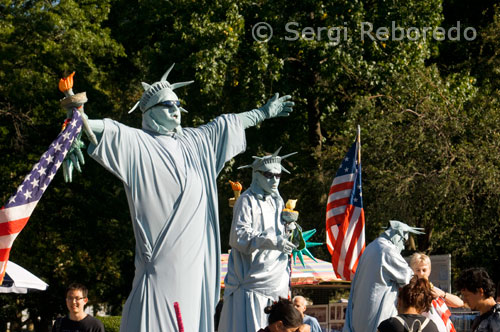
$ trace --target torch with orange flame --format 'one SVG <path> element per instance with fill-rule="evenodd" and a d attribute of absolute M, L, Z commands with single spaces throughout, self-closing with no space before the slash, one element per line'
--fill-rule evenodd
<path fill-rule="evenodd" d="M 66 97 L 61 100 L 61 106 L 67 110 L 69 114 L 73 108 L 77 108 L 80 113 L 81 113 L 83 122 L 83 128 L 89 139 L 94 145 L 98 145 L 96 137 L 90 128 L 87 119 L 84 115 L 84 110 L 83 106 L 88 100 L 85 92 L 74 94 L 72 89 L 73 87 L 73 76 L 75 75 L 75 71 L 65 78 L 61 78 L 59 82 L 59 90 L 64 93 Z"/>
<path fill-rule="evenodd" d="M 72 89 L 73 85 L 73 77 L 75 74 L 75 72 L 74 72 L 65 78 L 61 78 L 59 82 L 59 90 L 65 94 L 66 96 L 67 97 L 75 94 L 73 93 Z"/>
<path fill-rule="evenodd" d="M 229 199 L 229 207 L 233 207 L 236 201 L 239 197 L 242 190 L 242 186 L 238 181 L 234 182 L 230 180 L 229 181 L 234 194 L 234 197 Z"/>

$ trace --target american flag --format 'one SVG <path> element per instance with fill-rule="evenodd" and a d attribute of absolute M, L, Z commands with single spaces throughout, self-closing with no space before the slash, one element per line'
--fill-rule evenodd
<path fill-rule="evenodd" d="M 444 300 L 440 297 L 437 298 L 432 300 L 432 305 L 437 314 L 441 317 L 446 328 L 446 332 L 456 332 L 455 328 L 450 318 L 451 314 L 450 310 L 449 309 L 446 305 Z"/>
<path fill-rule="evenodd" d="M 359 260 L 365 248 L 365 221 L 362 200 L 361 173 L 361 163 L 358 158 L 359 141 L 356 141 L 351 147 L 341 164 L 330 188 L 327 205 L 326 216 L 327 247 L 332 257 L 332 264 L 337 277 L 350 281 L 353 277 Z"/>
<path fill-rule="evenodd" d="M 0 285 L 3 281 L 12 245 L 17 236 L 23 229 L 41 197 L 54 177 L 57 171 L 62 164 L 65 157 L 75 137 L 80 133 L 82 125 L 82 119 L 79 111 L 73 108 L 73 116 L 62 131 L 49 147 L 32 169 L 18 188 L 15 194 L 10 197 L 8 201 L 0 210 Z"/>

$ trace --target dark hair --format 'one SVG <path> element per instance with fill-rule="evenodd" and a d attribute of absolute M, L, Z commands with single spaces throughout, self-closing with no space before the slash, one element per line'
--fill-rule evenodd
<path fill-rule="evenodd" d="M 495 292 L 495 286 L 485 269 L 481 268 L 469 268 L 461 273 L 460 277 L 456 280 L 456 287 L 459 291 L 464 289 L 474 293 L 478 293 L 479 289 L 483 289 L 484 297 L 486 298 L 493 297 Z"/>
<path fill-rule="evenodd" d="M 283 298 L 279 298 L 279 300 L 272 305 L 265 308 L 264 313 L 269 314 L 268 321 L 269 325 L 274 323 L 278 321 L 282 321 L 283 325 L 288 328 L 293 327 L 298 327 L 302 325 L 303 319 L 301 313 L 294 307 L 292 302 L 288 300 Z"/>
<path fill-rule="evenodd" d="M 78 290 L 79 290 L 82 292 L 82 296 L 85 298 L 89 297 L 88 296 L 88 289 L 82 284 L 77 283 L 73 283 L 69 285 L 66 290 L 66 295 L 67 295 L 69 291 Z"/>
<path fill-rule="evenodd" d="M 413 276 L 408 284 L 403 287 L 399 290 L 398 299 L 401 303 L 402 307 L 406 308 L 413 307 L 419 312 L 424 312 L 430 309 L 433 297 L 432 297 L 430 284 L 428 280 L 424 278 L 418 278 L 417 276 Z"/>

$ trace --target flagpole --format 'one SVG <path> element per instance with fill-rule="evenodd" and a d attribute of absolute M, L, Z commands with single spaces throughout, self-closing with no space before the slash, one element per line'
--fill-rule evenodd
<path fill-rule="evenodd" d="M 358 124 L 357 129 L 357 135 L 358 151 L 357 160 L 358 158 L 358 166 L 361 162 L 361 142 L 360 131 L 360 127 Z"/>

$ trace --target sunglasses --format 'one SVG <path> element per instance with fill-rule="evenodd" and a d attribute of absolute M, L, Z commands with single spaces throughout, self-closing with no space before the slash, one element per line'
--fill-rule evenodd
<path fill-rule="evenodd" d="M 281 173 L 274 173 L 266 171 L 256 171 L 258 172 L 264 176 L 264 177 L 268 179 L 272 179 L 274 176 L 276 179 L 280 179 L 281 175 Z"/>
<path fill-rule="evenodd" d="M 174 105 L 179 107 L 181 105 L 179 100 L 168 100 L 160 102 L 154 106 L 160 106 L 173 107 Z"/>

